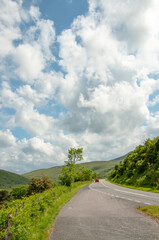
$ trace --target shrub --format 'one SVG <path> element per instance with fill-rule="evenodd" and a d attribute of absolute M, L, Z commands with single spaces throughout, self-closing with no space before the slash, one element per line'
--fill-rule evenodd
<path fill-rule="evenodd" d="M 61 185 L 64 185 L 70 187 L 72 183 L 74 180 L 74 176 L 71 174 L 67 172 L 66 171 L 63 175 L 59 175 L 59 177 Z"/>
<path fill-rule="evenodd" d="M 93 171 L 90 169 L 86 169 L 86 168 L 82 170 L 82 179 L 80 179 L 84 181 L 88 181 L 92 180 Z"/>
<path fill-rule="evenodd" d="M 21 198 L 26 196 L 28 192 L 28 186 L 26 185 L 20 185 L 18 186 L 13 188 L 11 192 L 11 196 L 15 199 L 21 199 Z"/>
<path fill-rule="evenodd" d="M 47 189 L 49 189 L 53 187 L 53 183 L 52 182 L 49 178 L 50 177 L 44 176 L 46 177 L 32 178 L 32 180 L 29 184 L 28 189 L 28 193 L 29 195 L 33 193 L 37 193 L 45 191 Z"/>
<path fill-rule="evenodd" d="M 0 193 L 0 203 L 4 201 L 11 199 L 10 198 L 9 192 L 6 190 L 1 190 Z"/>

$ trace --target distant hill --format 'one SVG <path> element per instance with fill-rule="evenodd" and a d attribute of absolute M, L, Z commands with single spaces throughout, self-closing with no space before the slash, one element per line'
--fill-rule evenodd
<path fill-rule="evenodd" d="M 20 175 L 10 172 L 3 170 L 0 169 L 0 189 L 8 189 L 13 187 L 14 186 L 19 185 L 23 185 L 28 184 L 29 181 L 30 180 Z"/>
<path fill-rule="evenodd" d="M 124 156 L 108 161 L 96 161 L 92 162 L 82 163 L 80 165 L 85 167 L 89 169 L 91 169 L 97 173 L 97 174 L 103 178 L 105 178 L 107 177 L 109 172 L 112 170 L 115 165 L 120 163 L 120 161 L 124 160 L 127 155 L 124 155 Z M 62 167 L 63 166 L 58 166 L 56 167 L 52 167 L 52 168 L 36 170 L 28 173 L 23 174 L 22 176 L 23 176 L 30 179 L 34 177 L 37 177 L 48 176 L 52 181 L 57 183 L 58 181 L 58 175 L 60 174 Z"/>
<path fill-rule="evenodd" d="M 128 154 L 128 155 L 124 160 L 123 162 L 118 165 L 115 166 L 115 167 L 110 174 L 109 179 L 117 183 L 125 184 L 130 185 L 141 187 L 152 187 L 158 189 L 159 189 L 159 137 L 157 137 L 152 140 L 148 139 L 145 141 L 144 145 L 139 145 L 135 150 Z"/>

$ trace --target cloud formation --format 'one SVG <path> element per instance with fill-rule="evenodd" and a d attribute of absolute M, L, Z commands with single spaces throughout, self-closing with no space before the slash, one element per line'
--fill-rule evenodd
<path fill-rule="evenodd" d="M 19 172 L 24 172 L 39 168 L 62 164 L 66 158 L 67 151 L 69 147 L 79 146 L 84 148 L 84 156 L 86 161 L 105 160 L 125 154 L 149 137 L 154 137 L 159 134 L 159 130 L 157 105 L 159 101 L 159 74 L 158 70 L 159 62 L 159 46 L 158 39 L 159 35 L 158 20 L 159 4 L 157 0 L 147 1 L 105 0 L 88 0 L 89 8 L 87 15 L 78 16 L 72 23 L 70 29 L 65 29 L 57 37 L 53 20 L 44 18 L 38 7 L 32 4 L 29 9 L 25 9 L 21 1 L 3 0 L 0 4 L 0 59 L 2 63 L 0 67 L 1 84 L 0 91 L 0 114 L 1 118 L 0 125 L 1 168 Z M 14 133 L 17 127 L 29 134 L 29 137 L 20 138 Z"/>

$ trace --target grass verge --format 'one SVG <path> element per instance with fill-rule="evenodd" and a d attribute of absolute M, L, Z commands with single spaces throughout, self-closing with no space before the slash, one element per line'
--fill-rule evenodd
<path fill-rule="evenodd" d="M 76 183 L 72 184 L 72 189 L 69 191 L 62 194 L 59 198 L 55 200 L 53 205 L 47 209 L 47 212 L 43 215 L 42 215 L 38 221 L 38 223 L 33 227 L 32 232 L 32 236 L 30 240 L 48 240 L 50 235 L 52 231 L 53 225 L 55 221 L 56 217 L 59 213 L 62 208 L 78 191 L 82 188 L 91 183 L 89 182 L 85 182 L 83 183 Z"/>
<path fill-rule="evenodd" d="M 159 221 L 159 206 L 146 206 L 142 207 L 138 207 L 139 210 L 154 218 Z"/>
<path fill-rule="evenodd" d="M 56 187 L 47 190 L 41 193 L 34 194 L 28 197 L 24 197 L 23 199 L 19 199 L 12 201 L 2 205 L 0 211 L 0 240 L 4 240 L 8 234 L 8 217 L 9 215 L 9 224 L 10 228 L 9 230 L 12 234 L 12 240 L 48 240 L 56 217 L 64 205 L 82 188 L 91 183 L 92 182 L 77 182 L 77 183 L 72 184 L 71 190 L 69 187 L 56 185 Z"/>
<path fill-rule="evenodd" d="M 146 187 L 138 187 L 130 185 L 122 184 L 117 183 L 109 180 L 108 179 L 104 179 L 107 181 L 114 184 L 127 188 L 138 190 L 144 191 L 151 192 L 159 193 L 159 190 L 156 190 L 152 188 Z"/>

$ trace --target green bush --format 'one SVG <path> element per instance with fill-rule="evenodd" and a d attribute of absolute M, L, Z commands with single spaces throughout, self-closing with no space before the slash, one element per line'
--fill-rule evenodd
<path fill-rule="evenodd" d="M 0 193 L 0 203 L 4 201 L 11 199 L 10 198 L 9 192 L 6 190 L 1 190 Z"/>
<path fill-rule="evenodd" d="M 82 171 L 82 177 L 81 175 L 82 179 L 80 179 L 84 181 L 88 181 L 92 180 L 93 175 L 93 171 L 91 169 L 87 169 L 85 167 Z"/>
<path fill-rule="evenodd" d="M 28 194 L 31 195 L 33 193 L 39 193 L 45 191 L 47 189 L 49 189 L 53 187 L 53 183 L 52 183 L 51 179 L 48 178 L 50 177 L 44 176 L 46 177 L 32 178 L 32 180 L 29 184 L 28 189 Z"/>
<path fill-rule="evenodd" d="M 61 185 L 64 185 L 70 187 L 68 186 L 72 186 L 71 185 L 74 180 L 74 177 L 71 173 L 67 172 L 66 171 L 63 175 L 59 175 L 59 177 Z"/>
<path fill-rule="evenodd" d="M 23 197 L 27 196 L 28 190 L 28 186 L 26 185 L 19 185 L 19 186 L 12 188 L 12 189 L 11 193 L 10 193 L 13 198 L 16 199 L 21 199 Z"/>
<path fill-rule="evenodd" d="M 152 140 L 148 139 L 146 140 L 144 145 L 139 145 L 134 151 L 130 152 L 128 156 L 119 165 L 115 165 L 114 169 L 112 171 L 109 175 L 108 179 L 118 183 L 134 185 L 139 186 L 156 188 L 159 184 L 159 137 L 157 137 Z"/>

